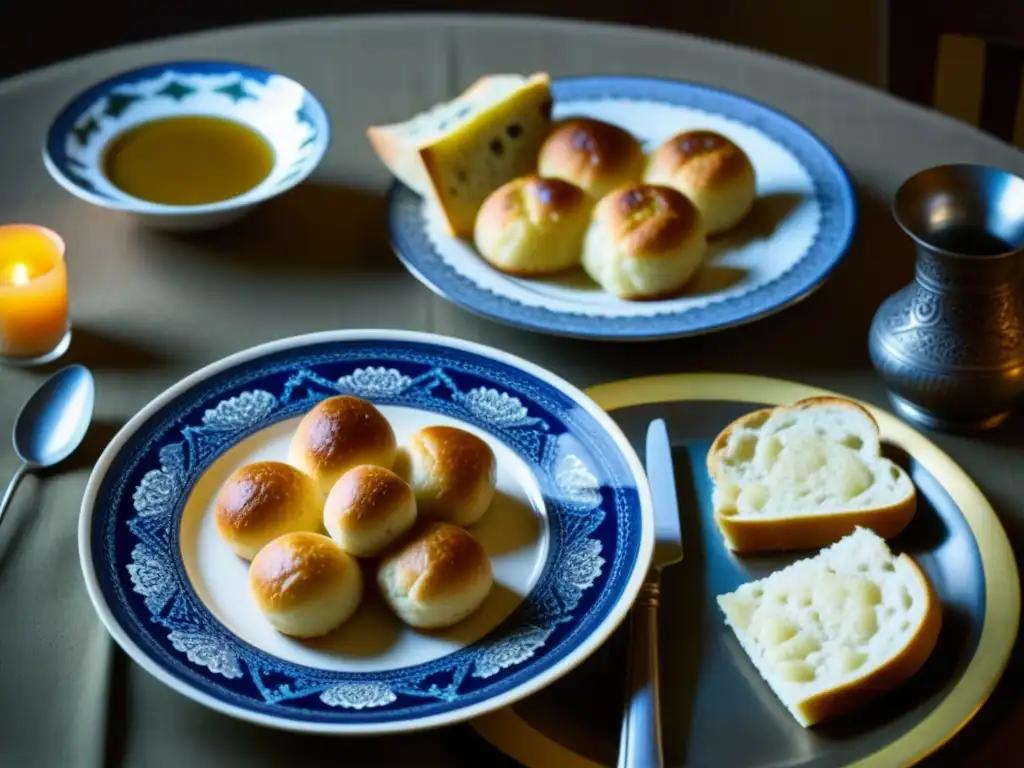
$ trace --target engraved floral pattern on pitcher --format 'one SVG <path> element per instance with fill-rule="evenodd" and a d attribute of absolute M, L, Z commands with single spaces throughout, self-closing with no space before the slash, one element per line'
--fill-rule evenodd
<path fill-rule="evenodd" d="M 970 260 L 954 255 L 942 256 L 920 247 L 915 281 L 885 300 L 875 315 L 869 338 L 869 348 L 874 365 L 895 397 L 941 420 L 944 414 L 961 421 L 980 421 L 1010 409 L 1024 386 L 1017 371 L 1024 361 L 1024 289 L 1019 268 L 1002 260 L 1022 259 L 1020 251 L 993 259 Z"/>

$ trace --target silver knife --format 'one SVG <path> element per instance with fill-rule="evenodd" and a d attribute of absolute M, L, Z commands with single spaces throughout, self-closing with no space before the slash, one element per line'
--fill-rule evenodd
<path fill-rule="evenodd" d="M 665 422 L 658 418 L 649 425 L 646 444 L 646 470 L 653 497 L 655 526 L 655 544 L 651 567 L 631 611 L 627 682 L 627 698 L 620 736 L 618 768 L 661 768 L 664 764 L 662 745 L 659 692 L 658 633 L 658 611 L 662 568 L 681 562 L 683 555 L 682 536 L 670 442 Z"/>

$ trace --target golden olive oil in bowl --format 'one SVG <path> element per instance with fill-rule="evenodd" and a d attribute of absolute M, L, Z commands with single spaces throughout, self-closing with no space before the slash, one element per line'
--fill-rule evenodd
<path fill-rule="evenodd" d="M 113 139 L 107 146 L 103 159 L 103 171 L 114 185 L 129 195 L 151 203 L 176 206 L 194 206 L 221 202 L 248 192 L 266 179 L 274 167 L 274 149 L 258 131 L 233 120 L 209 115 L 189 115 L 163 118 L 135 125 Z"/>
<path fill-rule="evenodd" d="M 76 196 L 97 206 L 130 214 L 143 225 L 158 229 L 183 231 L 212 229 L 232 222 L 262 202 L 287 191 L 307 178 L 322 160 L 330 141 L 330 122 L 319 100 L 298 82 L 258 67 L 217 61 L 188 61 L 153 65 L 117 75 L 82 92 L 60 112 L 49 129 L 43 148 L 44 164 L 55 181 Z"/>

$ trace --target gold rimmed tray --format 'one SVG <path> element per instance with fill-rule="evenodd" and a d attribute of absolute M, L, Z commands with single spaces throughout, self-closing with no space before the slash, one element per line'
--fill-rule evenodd
<path fill-rule="evenodd" d="M 619 381 L 591 388 L 587 393 L 612 415 L 635 445 L 641 445 L 645 425 L 655 416 L 666 418 L 673 440 L 686 553 L 683 564 L 666 572 L 661 617 L 662 686 L 666 760 L 670 766 L 848 766 L 885 768 L 916 763 L 946 743 L 979 709 L 995 687 L 1007 663 L 1017 635 L 1020 612 L 1020 591 L 1015 557 L 1002 526 L 988 501 L 966 473 L 931 441 L 889 413 L 866 405 L 878 422 L 888 455 L 909 470 L 919 490 L 919 510 L 910 526 L 893 543 L 894 550 L 912 553 L 930 576 L 943 602 L 944 626 L 935 653 L 914 679 L 867 709 L 809 731 L 798 726 L 755 673 L 722 620 L 713 598 L 744 581 L 760 577 L 806 554 L 739 559 L 727 552 L 712 520 L 704 457 L 714 435 L 734 418 L 758 406 L 782 404 L 828 392 L 792 382 L 740 375 L 682 374 Z M 487 741 L 528 768 L 598 768 L 614 764 L 624 676 L 624 632 L 620 629 L 596 655 L 560 682 L 524 701 L 471 723 Z"/>

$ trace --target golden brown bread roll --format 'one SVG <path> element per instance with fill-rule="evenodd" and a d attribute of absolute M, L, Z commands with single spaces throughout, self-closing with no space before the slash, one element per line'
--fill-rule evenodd
<path fill-rule="evenodd" d="M 598 203 L 585 239 L 582 262 L 587 273 L 606 290 L 624 299 L 636 300 L 664 297 L 678 292 L 699 268 L 707 253 L 707 243 L 701 214 L 685 196 L 672 188 L 635 183 L 613 191 Z"/>
<path fill-rule="evenodd" d="M 349 619 L 361 602 L 363 591 L 363 577 L 358 563 L 327 536 L 306 532 L 297 532 L 278 537 L 261 549 L 249 566 L 249 589 L 258 607 L 273 627 L 284 634 L 300 638 L 318 637 L 327 634 Z"/>
<path fill-rule="evenodd" d="M 459 527 L 448 523 L 433 523 L 426 526 L 411 540 L 381 561 L 378 571 L 378 584 L 384 599 L 401 620 L 412 627 L 430 629 L 449 627 L 461 621 L 477 610 L 487 597 L 493 585 L 492 567 L 484 548 L 470 533 Z"/>
<path fill-rule="evenodd" d="M 322 493 L 325 497 L 343 473 L 357 465 L 370 464 L 391 468 L 397 451 L 397 442 L 391 425 L 374 405 L 359 398 L 345 395 L 332 397 L 322 401 L 304 416 L 297 428 L 290 445 L 289 462 L 307 473 L 319 484 Z"/>
<path fill-rule="evenodd" d="M 464 430 L 449 426 L 429 426 L 413 434 L 409 440 L 409 468 L 408 479 L 416 498 L 418 513 L 423 518 L 443 521 L 462 526 L 472 525 L 482 517 L 493 499 L 496 480 L 496 463 L 493 451 L 484 440 Z"/>
<path fill-rule="evenodd" d="M 616 187 L 642 180 L 645 160 L 641 145 L 633 135 L 620 127 L 591 118 L 573 118 L 560 123 L 549 135 L 539 152 L 538 169 L 540 176 L 562 178 L 578 186 L 596 199 L 602 197 Z"/>
<path fill-rule="evenodd" d="M 292 466 L 281 462 L 261 461 L 243 466 L 230 475 L 218 493 L 215 509 L 215 524 L 222 538 L 240 556 L 250 561 L 265 544 L 283 534 L 298 531 L 317 531 L 321 529 L 323 498 L 316 483 L 309 476 Z"/>
<path fill-rule="evenodd" d="M 476 219 L 474 242 L 477 250 L 486 261 L 502 272 L 520 276 L 535 276 L 556 273 L 579 265 L 583 238 L 594 201 L 578 187 L 564 180 L 555 178 L 546 179 L 534 174 L 514 179 L 495 190 L 484 202 Z"/>
<path fill-rule="evenodd" d="M 391 470 L 379 466 L 361 465 L 349 470 L 337 482 L 328 496 L 323 513 L 324 526 L 332 538 L 346 551 L 358 557 L 376 557 L 412 528 L 417 518 L 416 502 L 410 486 Z"/>
<path fill-rule="evenodd" d="M 729 139 L 711 131 L 687 131 L 676 135 L 661 144 L 652 152 L 647 165 L 644 180 L 648 183 L 673 187 L 688 197 L 702 213 L 709 236 L 726 231 L 740 222 L 752 207 L 756 194 L 756 182 L 754 169 L 746 153 Z"/>

